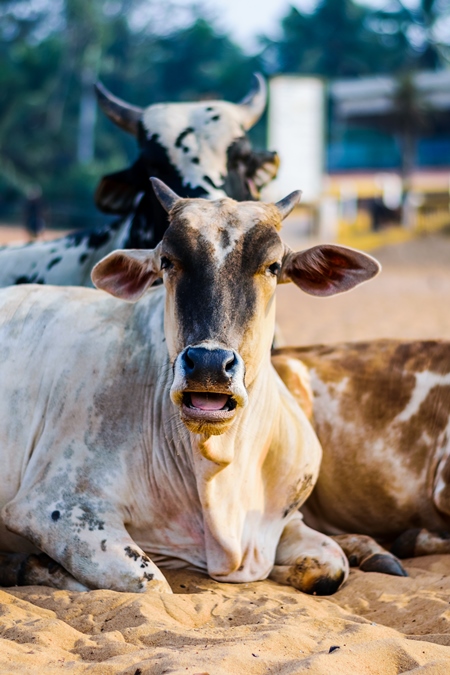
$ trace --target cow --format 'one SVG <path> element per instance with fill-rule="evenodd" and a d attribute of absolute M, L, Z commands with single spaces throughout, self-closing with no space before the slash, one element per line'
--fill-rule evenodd
<path fill-rule="evenodd" d="M 324 451 L 319 478 L 311 495 L 302 509 L 306 524 L 334 537 L 348 554 L 350 562 L 364 571 L 377 571 L 400 575 L 406 574 L 398 559 L 434 553 L 450 553 L 450 343 L 445 341 L 405 341 L 384 339 L 373 341 L 278 349 L 273 352 L 273 365 L 313 423 Z"/>
<path fill-rule="evenodd" d="M 117 248 L 153 248 L 160 241 L 169 221 L 154 193 L 148 177 L 157 176 L 183 197 L 202 197 L 212 199 L 228 196 L 238 200 L 258 199 L 260 189 L 276 175 L 279 161 L 275 152 L 253 152 L 246 132 L 257 122 L 266 105 L 266 86 L 263 77 L 255 74 L 255 86 L 239 105 L 223 101 L 155 104 L 144 108 L 129 105 L 114 96 L 99 82 L 96 87 L 99 104 L 110 119 L 121 128 L 135 136 L 140 147 L 139 157 L 131 168 L 103 177 L 96 190 L 95 199 L 98 208 L 104 212 L 122 216 L 117 221 L 94 228 L 76 232 L 52 241 L 40 241 L 21 246 L 0 247 L 0 287 L 26 283 L 91 286 L 91 269 L 100 259 Z"/>
<path fill-rule="evenodd" d="M 96 265 L 91 278 L 99 289 L 28 286 L 18 286 L 0 290 L 0 450 L 2 454 L 0 544 L 4 553 L 0 567 L 0 583 L 44 583 L 62 588 L 170 591 L 161 569 L 188 567 L 202 571 L 219 581 L 244 583 L 269 577 L 308 593 L 330 594 L 345 581 L 349 569 L 343 552 L 335 542 L 304 525 L 298 509 L 312 490 L 319 470 L 322 449 L 309 422 L 270 364 L 270 352 L 275 320 L 276 284 L 291 281 L 308 294 L 329 295 L 349 289 L 379 273 L 378 262 L 363 253 L 337 246 L 320 246 L 294 253 L 280 240 L 281 221 L 300 199 L 297 191 L 276 204 L 180 198 L 158 179 L 152 179 L 154 190 L 169 215 L 170 225 L 155 250 L 115 250 Z M 151 287 L 162 276 L 164 285 Z"/>

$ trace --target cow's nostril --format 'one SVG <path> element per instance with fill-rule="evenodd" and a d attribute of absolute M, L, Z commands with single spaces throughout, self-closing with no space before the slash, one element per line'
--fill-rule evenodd
<path fill-rule="evenodd" d="M 184 357 L 185 365 L 191 370 L 193 370 L 195 368 L 195 364 L 194 360 L 190 357 L 188 352 L 189 351 L 185 352 Z"/>
<path fill-rule="evenodd" d="M 231 354 L 225 363 L 225 371 L 228 372 L 232 371 L 236 365 L 237 359 L 235 354 Z"/>

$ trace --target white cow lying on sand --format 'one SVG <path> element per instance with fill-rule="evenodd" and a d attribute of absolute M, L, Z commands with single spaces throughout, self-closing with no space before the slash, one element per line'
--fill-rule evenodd
<path fill-rule="evenodd" d="M 283 245 L 279 233 L 281 222 L 300 198 L 296 192 L 275 205 L 231 200 L 182 199 L 155 178 L 154 189 L 170 216 L 170 227 L 154 251 L 114 251 L 93 269 L 93 282 L 113 296 L 90 289 L 22 286 L 1 291 L 0 354 L 0 443 L 3 470 L 0 479 L 2 550 L 22 553 L 3 556 L 0 583 L 44 583 L 62 588 L 107 588 L 123 591 L 170 590 L 160 568 L 194 567 L 221 581 L 248 582 L 270 577 L 309 593 L 332 594 L 347 577 L 348 564 L 338 544 L 305 526 L 297 509 L 310 493 L 318 475 L 322 450 L 310 424 L 270 364 L 270 349 L 274 328 L 276 283 L 292 281 L 309 294 L 328 295 L 346 290 L 378 274 L 379 264 L 363 253 L 335 246 L 319 246 L 296 254 Z M 49 556 L 27 555 L 32 545 Z M 149 288 L 162 275 L 165 287 Z"/>

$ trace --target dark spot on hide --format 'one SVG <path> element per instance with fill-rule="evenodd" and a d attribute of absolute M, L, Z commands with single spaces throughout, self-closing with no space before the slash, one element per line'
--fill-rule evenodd
<path fill-rule="evenodd" d="M 89 255 L 86 253 L 84 253 L 80 255 L 79 260 L 80 264 L 83 264 L 88 259 Z"/>
<path fill-rule="evenodd" d="M 78 527 L 81 529 L 85 529 L 87 527 L 89 531 L 100 530 L 98 531 L 104 530 L 105 523 L 93 514 L 91 510 L 83 506 L 83 514 L 77 517 L 78 523 L 79 523 Z"/>
<path fill-rule="evenodd" d="M 183 141 L 186 136 L 192 133 L 194 133 L 194 129 L 191 127 L 187 127 L 185 130 L 180 133 L 175 142 L 175 146 L 179 148 L 182 146 Z"/>
<path fill-rule="evenodd" d="M 105 539 L 101 541 L 101 549 L 102 551 L 106 551 L 106 539 Z"/>
<path fill-rule="evenodd" d="M 17 278 L 16 277 L 15 285 L 26 284 L 41 284 L 41 285 L 45 283 L 43 279 L 39 279 L 38 277 L 38 273 L 28 276 L 24 275 Z"/>
<path fill-rule="evenodd" d="M 145 572 L 144 573 L 143 577 L 148 581 L 149 581 L 153 580 L 154 576 L 154 574 Z"/>
<path fill-rule="evenodd" d="M 420 372 L 428 370 L 445 376 L 450 370 L 450 351 L 448 342 L 432 341 L 416 341 L 398 344 L 393 356 L 393 363 L 399 367 L 414 372 Z"/>
<path fill-rule="evenodd" d="M 58 521 L 60 517 L 60 511 L 58 510 L 56 510 L 52 512 L 51 517 L 53 521 Z"/>
<path fill-rule="evenodd" d="M 206 108 L 206 111 L 213 111 L 213 107 L 209 106 Z"/>
<path fill-rule="evenodd" d="M 88 240 L 88 247 L 90 248 L 97 249 L 101 247 L 107 243 L 110 238 L 110 234 L 109 230 L 105 230 L 101 232 L 96 232 L 94 231 L 89 235 Z"/>
<path fill-rule="evenodd" d="M 220 115 L 217 114 L 217 115 L 212 116 L 211 119 L 212 121 L 216 121 L 220 120 Z"/>
<path fill-rule="evenodd" d="M 223 228 L 220 232 L 220 241 L 222 248 L 226 248 L 229 246 L 230 242 L 230 235 L 228 230 Z"/>
<path fill-rule="evenodd" d="M 63 257 L 57 257 L 50 261 L 47 266 L 47 270 L 49 270 L 54 266 L 60 262 L 61 262 L 62 258 Z"/>
<path fill-rule="evenodd" d="M 193 164 L 197 164 L 197 166 L 200 162 L 199 158 L 197 157 L 195 157 L 191 159 L 191 161 Z"/>
<path fill-rule="evenodd" d="M 139 552 L 129 546 L 126 546 L 124 550 L 127 556 L 131 558 L 136 561 L 138 560 L 140 556 Z"/>
<path fill-rule="evenodd" d="M 203 178 L 204 181 L 208 184 L 215 189 L 223 189 L 223 185 L 221 186 L 216 186 L 212 180 L 209 176 L 204 175 Z"/>
<path fill-rule="evenodd" d="M 76 232 L 67 236 L 66 239 L 66 245 L 65 243 L 66 248 L 76 247 L 80 245 L 83 241 L 90 233 L 87 231 L 79 231 L 81 232 Z"/>

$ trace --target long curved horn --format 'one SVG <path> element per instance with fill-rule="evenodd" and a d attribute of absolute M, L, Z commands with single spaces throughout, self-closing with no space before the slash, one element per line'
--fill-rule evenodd
<path fill-rule="evenodd" d="M 135 106 L 133 106 L 116 97 L 110 92 L 106 88 L 99 80 L 94 86 L 98 102 L 103 111 L 111 121 L 124 130 L 137 137 L 138 129 L 138 124 L 145 109 Z"/>
<path fill-rule="evenodd" d="M 250 129 L 259 119 L 265 110 L 267 99 L 267 86 L 264 77 L 259 73 L 254 73 L 253 77 L 255 81 L 252 88 L 245 98 L 240 101 L 239 106 L 243 114 L 243 123 L 246 130 Z"/>
<path fill-rule="evenodd" d="M 296 205 L 300 202 L 302 191 L 298 190 L 291 193 L 287 196 L 275 204 L 276 207 L 280 213 L 282 220 L 287 217 Z"/>

